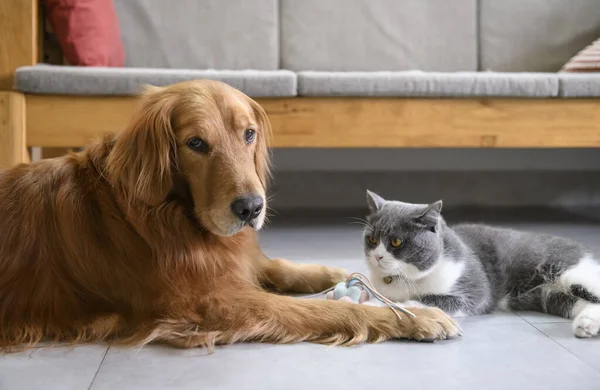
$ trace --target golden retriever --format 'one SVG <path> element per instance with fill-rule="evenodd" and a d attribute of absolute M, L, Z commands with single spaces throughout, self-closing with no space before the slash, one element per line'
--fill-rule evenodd
<path fill-rule="evenodd" d="M 180 347 L 210 346 L 243 341 L 286 343 L 305 341 L 346 345 L 400 338 L 433 340 L 458 336 L 459 328 L 438 309 L 412 309 L 418 318 L 398 317 L 389 309 L 327 300 L 298 299 L 281 293 L 311 293 L 326 289 L 348 276 L 344 270 L 315 265 L 298 265 L 285 260 L 269 260 L 258 247 L 256 233 L 265 220 L 270 124 L 264 110 L 252 99 L 221 82 L 201 80 L 181 83 L 165 88 L 152 87 L 142 95 L 141 105 L 124 131 L 92 145 L 81 152 L 28 165 L 20 165 L 0 173 L 0 349 L 7 350 L 30 346 L 42 340 L 88 342 L 111 339 L 124 344 L 166 343 Z"/>

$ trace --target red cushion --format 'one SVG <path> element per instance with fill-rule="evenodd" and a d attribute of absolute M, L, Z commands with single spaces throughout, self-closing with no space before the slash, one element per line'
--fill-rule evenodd
<path fill-rule="evenodd" d="M 70 65 L 120 67 L 124 66 L 124 51 L 116 12 L 112 0 L 45 0 L 48 17 L 53 30 L 56 35 L 64 55 Z"/>

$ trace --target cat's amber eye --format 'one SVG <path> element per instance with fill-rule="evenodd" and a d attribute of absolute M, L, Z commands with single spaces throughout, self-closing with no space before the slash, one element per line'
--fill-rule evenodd
<path fill-rule="evenodd" d="M 392 247 L 399 248 L 402 244 L 402 240 L 397 238 L 393 239 L 392 239 L 390 243 L 391 243 Z"/>
<path fill-rule="evenodd" d="M 377 244 L 377 239 L 373 236 L 368 236 L 367 238 L 370 244 L 375 245 Z"/>

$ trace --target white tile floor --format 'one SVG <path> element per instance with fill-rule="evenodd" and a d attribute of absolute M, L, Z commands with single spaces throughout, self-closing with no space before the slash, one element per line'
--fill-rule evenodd
<path fill-rule="evenodd" d="M 213 355 L 208 355 L 202 350 L 178 350 L 150 345 L 140 350 L 102 346 L 58 347 L 37 348 L 23 353 L 0 356 L 0 390 L 57 389 L 95 390 L 146 389 L 292 389 L 331 390 L 340 388 L 389 389 L 478 389 L 576 390 L 600 389 L 600 339 L 580 340 L 572 337 L 569 321 L 536 313 L 498 313 L 492 315 L 459 319 L 465 332 L 462 339 L 432 344 L 404 342 L 392 342 L 348 348 L 327 347 L 308 344 L 278 346 L 272 345 L 244 344 L 221 348 Z M 366 271 L 361 256 L 361 239 L 358 225 L 348 225 L 348 218 L 339 218 L 332 223 L 328 221 L 306 223 L 306 219 L 289 224 L 276 224 L 263 235 L 263 245 L 269 255 L 288 258 L 295 261 L 312 262 L 341 266 L 351 270 Z M 501 223 L 525 229 L 556 233 L 578 239 L 596 250 L 600 249 L 600 224 L 592 222 L 556 222 L 546 220 L 539 223 Z"/>

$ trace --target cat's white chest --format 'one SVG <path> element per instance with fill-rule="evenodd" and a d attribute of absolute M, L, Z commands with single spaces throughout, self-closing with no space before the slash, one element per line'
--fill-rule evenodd
<path fill-rule="evenodd" d="M 448 294 L 452 292 L 455 285 L 463 272 L 465 263 L 461 262 L 457 262 L 450 258 L 442 258 L 433 268 L 429 274 L 417 280 L 410 280 L 406 281 L 399 278 L 394 278 L 391 283 L 386 284 L 380 276 L 373 282 L 378 291 L 389 299 L 399 302 L 410 300 L 416 300 L 425 295 L 439 295 Z"/>
<path fill-rule="evenodd" d="M 438 295 L 443 294 L 448 294 L 452 292 L 453 288 L 462 274 L 465 264 L 462 262 L 457 262 L 451 258 L 443 258 L 434 268 L 430 274 L 415 282 L 416 285 L 421 295 L 434 294 Z"/>

